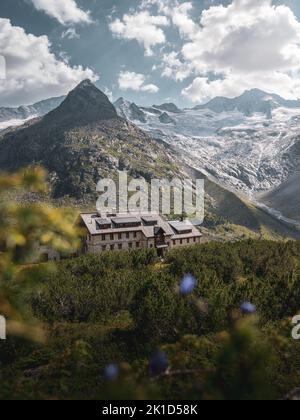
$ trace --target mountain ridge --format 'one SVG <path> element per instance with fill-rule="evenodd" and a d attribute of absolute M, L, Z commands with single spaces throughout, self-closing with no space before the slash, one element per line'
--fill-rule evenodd
<path fill-rule="evenodd" d="M 100 179 L 109 177 L 121 170 L 128 171 L 129 176 L 146 178 L 175 176 L 179 167 L 174 168 L 173 162 L 165 146 L 153 139 L 132 123 L 118 116 L 114 107 L 110 102 L 105 94 L 98 89 L 89 81 L 84 81 L 73 90 L 69 94 L 59 107 L 55 109 L 45 116 L 16 129 L 5 131 L 0 137 L 0 170 L 7 171 L 14 171 L 27 166 L 40 164 L 48 170 L 52 189 L 52 197 L 59 197 L 70 196 L 80 200 L 85 196 L 96 197 L 96 184 Z"/>
<path fill-rule="evenodd" d="M 268 118 L 272 118 L 272 111 L 278 107 L 282 106 L 288 108 L 300 108 L 300 100 L 287 100 L 276 94 L 271 94 L 258 89 L 250 89 L 252 90 L 247 90 L 239 96 L 232 98 L 223 97 L 219 96 L 212 99 L 208 102 L 202 105 L 198 105 L 193 108 L 195 110 L 209 109 L 217 113 L 224 112 L 224 111 L 228 112 L 236 110 L 241 112 L 248 116 L 250 116 L 256 113 L 264 113 Z"/>
<path fill-rule="evenodd" d="M 106 95 L 97 88 L 89 79 L 83 81 L 72 90 L 58 107 L 51 111 L 45 116 L 44 121 L 47 122 L 55 121 L 55 123 L 74 124 L 79 125 L 81 124 L 94 123 L 92 122 L 119 118 L 115 108 L 111 103 Z"/>
<path fill-rule="evenodd" d="M 117 115 L 116 110 L 105 94 L 87 80 L 72 90 L 60 106 L 45 116 L 29 122 L 22 127 L 7 130 L 0 135 L 0 170 L 12 172 L 31 165 L 41 165 L 48 171 L 51 188 L 51 197 L 58 202 L 71 199 L 76 203 L 94 204 L 97 198 L 96 185 L 100 179 L 108 178 L 117 180 L 118 171 L 127 171 L 129 178 L 143 178 L 149 183 L 153 178 L 170 179 L 187 176 L 192 166 L 184 163 L 181 150 L 159 138 L 155 139 L 132 123 Z M 252 229 L 255 235 L 262 235 L 264 231 L 276 236 L 284 235 L 298 237 L 296 232 L 242 200 L 239 196 L 206 178 L 206 196 L 207 208 L 206 215 L 213 220 L 221 220 L 238 225 L 236 229 Z M 165 115 L 160 110 L 158 115 Z"/>
<path fill-rule="evenodd" d="M 50 98 L 28 105 L 22 105 L 18 107 L 0 107 L 0 122 L 5 122 L 13 119 L 17 119 L 24 120 L 30 117 L 37 117 L 42 116 L 46 114 L 61 104 L 65 98 L 65 96 L 56 97 Z"/>

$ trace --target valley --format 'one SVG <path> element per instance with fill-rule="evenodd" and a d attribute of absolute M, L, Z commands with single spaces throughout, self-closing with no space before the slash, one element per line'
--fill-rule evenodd
<path fill-rule="evenodd" d="M 234 110 L 226 98 L 222 109 L 222 99 L 202 107 L 181 110 L 171 103 L 147 107 L 140 107 L 121 98 L 113 105 L 104 94 L 87 80 L 78 85 L 60 104 L 62 97 L 43 102 L 43 111 L 50 110 L 47 114 L 28 121 L 24 125 L 7 128 L 0 133 L 0 170 L 13 172 L 30 165 L 41 165 L 47 169 L 51 186 L 51 199 L 61 205 L 67 203 L 86 209 L 95 203 L 96 184 L 101 177 L 116 177 L 117 171 L 126 170 L 130 177 L 143 177 L 148 181 L 154 178 L 167 178 L 191 176 L 205 178 L 207 224 L 210 230 L 213 226 L 217 229 L 212 236 L 236 239 L 254 234 L 258 237 L 278 238 L 283 237 L 298 238 L 299 204 L 294 195 L 294 178 L 299 162 L 300 109 L 298 103 L 269 104 L 272 114 L 262 112 L 264 100 L 257 91 L 248 93 L 238 102 L 234 100 Z M 287 213 L 285 208 L 289 201 L 281 198 L 281 187 L 289 185 L 287 189 L 295 203 Z M 229 224 L 224 232 L 222 226 Z M 9 124 L 10 120 L 1 124 Z"/>
<path fill-rule="evenodd" d="M 118 113 L 128 118 L 156 138 L 162 139 L 179 150 L 183 161 L 205 173 L 211 179 L 232 190 L 240 193 L 255 203 L 260 203 L 266 206 L 273 206 L 268 194 L 273 190 L 277 191 L 274 211 L 270 208 L 270 213 L 277 217 L 282 212 L 282 218 L 300 220 L 299 208 L 293 206 L 293 212 L 286 212 L 285 206 L 275 207 L 280 199 L 280 186 L 288 182 L 293 183 L 295 170 L 299 167 L 300 111 L 300 104 L 296 101 L 279 100 L 276 95 L 263 97 L 261 91 L 254 90 L 246 93 L 238 100 L 232 100 L 233 106 L 229 106 L 230 100 L 223 98 L 223 106 L 221 98 L 216 102 L 192 109 L 178 110 L 171 112 L 172 108 L 168 107 L 169 122 L 161 123 L 161 116 L 167 113 L 156 107 L 140 108 L 140 113 L 132 112 L 132 105 L 123 99 L 119 99 L 115 104 Z M 262 113 L 263 106 L 271 112 Z"/>

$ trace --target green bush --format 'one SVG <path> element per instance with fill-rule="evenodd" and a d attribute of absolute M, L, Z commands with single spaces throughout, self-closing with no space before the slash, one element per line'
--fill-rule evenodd
<path fill-rule="evenodd" d="M 0 349 L 0 381 L 5 384 L 0 391 L 0 397 L 39 398 L 107 398 L 244 399 L 281 398 L 298 385 L 298 373 L 300 366 L 299 343 L 290 339 L 291 323 L 289 318 L 300 310 L 300 242 L 279 243 L 267 241 L 244 241 L 230 244 L 208 243 L 174 250 L 167 255 L 166 264 L 156 264 L 157 258 L 154 250 L 141 250 L 134 252 L 115 252 L 94 256 L 86 256 L 57 263 L 55 272 L 50 271 L 32 294 L 29 302 L 35 317 L 45 323 L 51 337 L 46 347 L 10 338 Z M 170 361 L 171 374 L 149 382 L 148 360 L 151 353 L 158 347 L 166 351 Z M 103 369 L 108 363 L 118 363 L 121 370 L 119 383 L 108 385 L 102 375 Z M 181 296 L 179 286 L 184 275 L 190 273 L 198 280 L 193 292 L 187 296 Z M 257 306 L 257 317 L 243 317 L 240 310 L 241 303 L 249 301 Z"/>

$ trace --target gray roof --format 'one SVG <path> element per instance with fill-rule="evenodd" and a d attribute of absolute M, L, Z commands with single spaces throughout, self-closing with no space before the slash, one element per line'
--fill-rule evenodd
<path fill-rule="evenodd" d="M 190 233 L 182 235 L 171 225 L 176 222 L 169 222 L 164 219 L 161 215 L 151 215 L 150 217 L 154 217 L 157 221 L 156 226 L 144 226 L 142 223 L 140 226 L 130 227 L 131 226 L 121 228 L 112 226 L 107 229 L 100 230 L 97 227 L 97 222 L 98 215 L 94 213 L 84 213 L 80 215 L 81 219 L 88 231 L 90 235 L 98 235 L 115 233 L 132 232 L 142 232 L 146 238 L 154 238 L 155 234 L 155 228 L 159 227 L 163 229 L 165 233 L 165 235 L 171 239 L 175 239 L 185 237 L 200 237 L 201 235 L 197 228 L 190 224 L 184 225 L 187 227 L 191 227 L 192 229 Z M 144 215 L 134 216 L 123 215 L 119 215 L 116 217 L 106 219 L 110 222 L 108 224 L 115 219 L 117 219 L 119 224 L 126 223 L 126 219 L 130 224 L 134 219 L 134 222 L 138 222 L 145 217 L 149 217 L 149 214 Z M 98 218 L 101 220 L 106 220 L 104 219 Z"/>
<path fill-rule="evenodd" d="M 101 219 L 95 218 L 95 221 L 100 225 L 109 225 L 111 224 L 111 220 L 107 218 L 108 219 Z"/>
<path fill-rule="evenodd" d="M 193 225 L 190 223 L 186 222 L 174 221 L 169 222 L 169 223 L 173 229 L 174 228 L 178 233 L 185 232 L 191 232 L 193 229 Z"/>
<path fill-rule="evenodd" d="M 111 219 L 113 223 L 118 224 L 124 224 L 137 223 L 141 223 L 141 218 L 133 217 L 115 217 Z"/>
<path fill-rule="evenodd" d="M 145 222 L 147 223 L 148 222 L 153 222 L 153 223 L 158 221 L 158 217 L 153 215 L 148 215 L 150 216 L 145 215 L 144 217 L 143 215 L 141 219 Z"/>
<path fill-rule="evenodd" d="M 161 232 L 164 234 L 166 233 L 162 227 L 160 226 L 155 226 L 154 229 L 154 234 L 156 235 Z"/>

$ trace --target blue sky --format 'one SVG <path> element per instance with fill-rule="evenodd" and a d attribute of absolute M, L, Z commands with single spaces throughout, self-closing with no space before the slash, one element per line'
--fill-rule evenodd
<path fill-rule="evenodd" d="M 300 98 L 300 3 L 295 0 L 274 1 L 268 0 L 230 0 L 226 1 L 208 0 L 36 0 L 0 0 L 0 54 L 5 57 L 7 65 L 7 80 L 0 80 L 0 106 L 12 106 L 32 103 L 38 100 L 66 93 L 84 78 L 90 78 L 115 101 L 120 95 L 139 104 L 152 104 L 172 101 L 181 106 L 189 106 L 206 101 L 217 95 L 233 97 L 248 89 L 257 87 L 290 98 Z"/>

